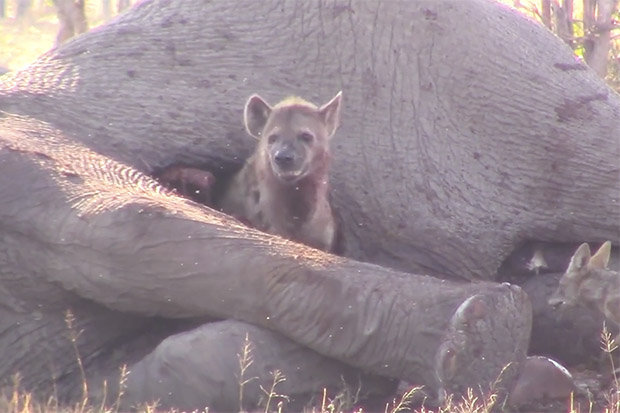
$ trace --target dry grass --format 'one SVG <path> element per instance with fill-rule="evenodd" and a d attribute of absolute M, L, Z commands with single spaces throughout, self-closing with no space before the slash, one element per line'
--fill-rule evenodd
<path fill-rule="evenodd" d="M 615 362 L 616 357 L 618 353 L 619 343 L 614 339 L 608 330 L 606 324 L 604 324 L 601 334 L 601 349 L 608 359 L 611 369 L 611 373 L 613 377 L 613 386 L 606 395 L 605 393 L 606 404 L 605 413 L 620 413 L 620 392 L 619 369 Z"/>
<path fill-rule="evenodd" d="M 103 400 L 98 405 L 94 405 L 89 398 L 87 379 L 77 345 L 81 332 L 75 329 L 75 318 L 68 310 L 65 317 L 69 341 L 75 355 L 82 381 L 82 398 L 76 403 L 68 406 L 60 405 L 55 397 L 51 397 L 45 402 L 37 401 L 33 395 L 21 389 L 19 376 L 13 377 L 13 385 L 0 394 L 0 411 L 8 413 L 120 413 L 121 400 L 123 396 L 128 372 L 125 366 L 121 368 L 119 392 L 110 405 L 106 399 L 106 385 L 104 381 Z M 477 395 L 472 389 L 468 389 L 467 394 L 459 398 L 452 396 L 447 397 L 443 404 L 436 408 L 426 408 L 424 404 L 413 411 L 412 405 L 415 400 L 423 400 L 423 386 L 415 386 L 385 405 L 384 413 L 414 412 L 419 413 L 490 413 L 495 406 L 498 398 L 492 389 L 483 396 Z M 604 413 L 620 413 L 620 386 L 615 357 L 619 346 L 604 325 L 601 337 L 601 348 L 611 367 L 613 378 L 612 388 L 603 396 L 605 400 Z M 360 389 L 354 390 L 343 384 L 342 391 L 332 398 L 328 397 L 327 390 L 323 390 L 320 405 L 312 406 L 306 409 L 306 413 L 337 413 L 342 412 L 363 413 L 363 409 L 354 407 L 358 402 Z M 272 382 L 269 388 L 260 387 L 264 395 L 261 403 L 262 407 L 256 411 L 283 413 L 288 398 L 285 394 L 278 394 L 277 387 L 287 379 L 279 370 L 272 372 Z M 243 405 L 244 387 L 259 378 L 247 376 L 248 369 L 253 363 L 253 344 L 247 334 L 238 355 L 239 371 L 237 377 L 239 389 L 239 406 Z M 580 413 L 593 412 L 593 402 L 589 403 L 584 410 L 572 395 L 566 404 L 568 413 Z M 161 412 L 156 403 L 140 405 L 135 411 L 148 413 Z M 180 412 L 174 409 L 165 411 L 171 413 Z"/>
<path fill-rule="evenodd" d="M 0 412 L 11 413 L 119 413 L 128 373 L 126 366 L 122 366 L 120 375 L 119 392 L 114 401 L 108 405 L 106 384 L 104 381 L 103 400 L 96 406 L 89 397 L 89 388 L 82 359 L 78 349 L 78 341 L 82 332 L 75 329 L 75 317 L 69 309 L 65 314 L 65 323 L 67 327 L 69 343 L 74 353 L 81 378 L 82 398 L 73 405 L 60 405 L 55 397 L 51 397 L 45 402 L 38 401 L 34 395 L 20 388 L 20 375 L 13 376 L 13 386 L 0 392 Z M 320 405 L 307 407 L 306 413 L 335 413 L 344 412 L 363 413 L 363 408 L 353 408 L 358 402 L 360 389 L 352 389 L 344 382 L 342 390 L 332 398 L 328 397 L 327 389 L 323 390 Z M 489 412 L 494 403 L 495 398 L 492 394 L 483 401 L 471 392 L 459 402 L 454 402 L 450 396 L 444 406 L 435 411 L 429 410 L 422 407 L 419 413 L 445 413 L 449 412 L 470 413 L 484 413 Z M 287 379 L 279 370 L 271 372 L 272 382 L 269 388 L 260 387 L 264 395 L 261 404 L 263 413 L 275 412 L 280 413 L 284 411 L 285 402 L 289 400 L 288 396 L 278 393 L 277 387 Z M 248 369 L 254 363 L 253 346 L 250 337 L 246 334 L 241 350 L 237 355 L 239 370 L 237 377 L 239 392 L 239 406 L 243 406 L 244 390 L 245 386 L 258 379 L 258 377 L 247 377 Z M 411 411 L 412 400 L 418 399 L 423 389 L 420 385 L 412 388 L 385 406 L 384 413 L 397 413 Z M 137 407 L 136 412 L 162 412 L 155 402 Z M 177 413 L 178 409 L 166 410 L 167 413 Z"/>

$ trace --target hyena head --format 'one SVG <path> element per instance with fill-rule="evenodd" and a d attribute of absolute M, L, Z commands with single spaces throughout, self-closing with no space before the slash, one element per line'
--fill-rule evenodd
<path fill-rule="evenodd" d="M 244 113 L 244 122 L 248 133 L 259 140 L 257 151 L 258 161 L 261 166 L 271 172 L 273 176 L 281 182 L 287 184 L 293 184 L 306 177 L 326 174 L 329 154 L 329 142 L 339 125 L 339 120 L 341 97 L 341 91 L 335 97 L 323 106 L 318 107 L 302 99 L 294 97 L 288 98 L 272 107 L 258 95 L 251 96 L 246 103 Z"/>
<path fill-rule="evenodd" d="M 566 271 L 559 281 L 559 286 L 549 299 L 549 304 L 555 307 L 563 305 L 573 305 L 579 302 L 579 297 L 581 284 L 589 278 L 595 277 L 598 272 L 605 269 L 608 265 L 610 257 L 611 247 L 611 242 L 606 240 L 594 255 L 591 255 L 589 244 L 585 243 L 580 245 L 572 257 Z"/>

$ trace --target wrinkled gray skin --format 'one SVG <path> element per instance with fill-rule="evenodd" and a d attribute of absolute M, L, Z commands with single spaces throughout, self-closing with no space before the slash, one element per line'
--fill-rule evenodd
<path fill-rule="evenodd" d="M 318 380 L 306 383 L 301 375 L 288 378 L 294 394 L 314 393 L 320 382 L 334 383 L 337 370 L 353 378 L 359 370 L 425 385 L 431 396 L 494 382 L 505 364 L 523 360 L 530 330 L 530 302 L 519 288 L 492 283 L 458 283 L 413 274 L 427 273 L 453 279 L 493 279 L 506 256 L 530 239 L 553 243 L 611 240 L 616 244 L 620 233 L 618 162 L 620 151 L 620 100 L 591 72 L 576 62 L 567 48 L 543 28 L 490 1 L 338 2 L 229 1 L 146 1 L 110 24 L 78 38 L 42 57 L 33 67 L 0 78 L 0 378 L 21 371 L 23 386 L 44 397 L 54 381 L 61 398 L 79 396 L 79 373 L 69 342 L 63 312 L 70 307 L 82 332 L 77 344 L 91 382 L 89 389 L 100 389 L 98 378 L 114 383 L 121 363 L 130 363 L 130 401 L 157 396 L 170 406 L 193 398 L 181 392 L 194 386 L 203 386 L 206 403 L 223 409 L 236 409 L 236 379 L 229 378 L 240 331 L 262 327 L 259 339 L 265 357 L 274 357 L 257 375 L 268 379 L 268 369 L 293 364 Z M 342 219 L 345 260 L 325 255 L 243 227 L 207 208 L 168 194 L 145 176 L 174 163 L 227 172 L 239 167 L 254 143 L 244 134 L 241 118 L 243 102 L 252 92 L 274 101 L 292 93 L 319 102 L 342 89 L 346 97 L 332 163 L 333 206 Z M 190 331 L 206 317 L 240 320 L 220 337 L 207 327 Z M 288 357 L 268 356 L 268 349 L 284 343 L 282 335 L 301 346 Z M 332 370 L 315 361 L 318 354 L 343 362 Z M 187 335 L 170 336 L 182 329 L 199 338 L 197 346 L 187 345 Z M 224 387 L 209 387 L 208 377 L 229 377 Z M 379 379 L 364 376 L 366 388 L 373 388 Z M 157 383 L 168 380 L 172 387 L 161 389 Z M 178 376 L 189 365 L 197 370 Z M 145 358 L 163 338 L 170 337 Z"/>

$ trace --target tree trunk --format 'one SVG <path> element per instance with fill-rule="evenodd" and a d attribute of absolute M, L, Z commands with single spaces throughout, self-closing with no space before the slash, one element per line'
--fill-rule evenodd
<path fill-rule="evenodd" d="M 584 2 L 584 20 L 585 44 L 585 59 L 589 66 L 604 79 L 607 73 L 608 56 L 611 44 L 611 31 L 613 27 L 613 14 L 616 9 L 618 2 L 617 0 L 590 0 Z M 588 12 L 586 15 L 586 2 L 588 7 Z"/>
<path fill-rule="evenodd" d="M 56 7 L 60 27 L 56 39 L 56 46 L 57 46 L 74 36 L 85 32 L 88 30 L 88 26 L 84 10 L 85 4 L 84 0 L 53 0 Z"/>
<path fill-rule="evenodd" d="M 573 18 L 574 3 L 573 0 L 564 0 L 563 3 L 562 8 L 566 17 L 567 21 L 568 29 L 568 33 L 571 37 L 574 35 Z"/>
<path fill-rule="evenodd" d="M 118 12 L 119 14 L 126 10 L 131 5 L 131 1 L 129 0 L 118 0 Z"/>
<path fill-rule="evenodd" d="M 572 17 L 572 4 L 569 2 L 565 2 L 562 6 L 559 2 L 555 1 L 552 4 L 552 15 L 554 24 L 553 24 L 552 28 L 557 35 L 572 48 L 573 43 L 574 43 L 572 26 L 573 22 Z"/>
<path fill-rule="evenodd" d="M 32 4 L 32 0 L 17 0 L 16 17 L 18 18 L 22 18 L 30 11 Z"/>
<path fill-rule="evenodd" d="M 112 9 L 111 0 L 102 0 L 102 13 L 104 17 L 105 22 L 106 21 L 110 19 L 112 14 Z"/>
<path fill-rule="evenodd" d="M 551 29 L 551 0 L 541 0 L 542 16 L 542 21 L 545 26 L 550 29 Z"/>

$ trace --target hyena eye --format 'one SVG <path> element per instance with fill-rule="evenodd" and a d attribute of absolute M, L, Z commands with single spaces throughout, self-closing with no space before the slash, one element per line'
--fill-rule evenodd
<path fill-rule="evenodd" d="M 312 143 L 312 142 L 314 138 L 312 134 L 306 132 L 302 132 L 304 133 L 299 134 L 298 138 L 302 141 L 306 143 Z"/>
<path fill-rule="evenodd" d="M 274 134 L 268 136 L 268 143 L 271 144 L 275 143 L 277 141 L 278 137 L 278 135 Z"/>

